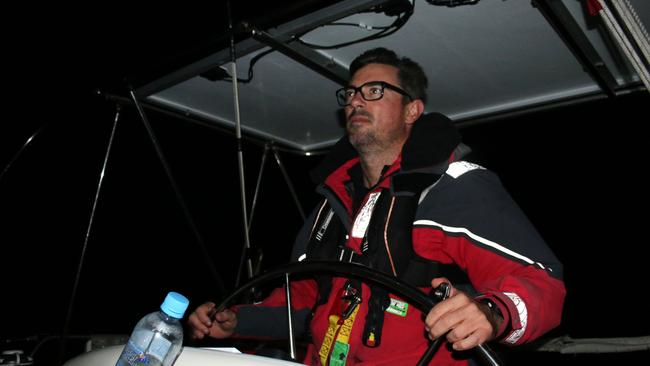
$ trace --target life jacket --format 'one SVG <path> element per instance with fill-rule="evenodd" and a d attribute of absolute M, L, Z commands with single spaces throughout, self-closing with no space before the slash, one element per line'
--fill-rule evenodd
<path fill-rule="evenodd" d="M 411 237 L 413 221 L 417 207 L 419 196 L 392 196 L 389 189 L 384 189 L 375 205 L 366 235 L 363 240 L 361 255 L 345 246 L 347 230 L 328 203 L 324 202 L 323 213 L 316 223 L 307 248 L 307 260 L 334 261 L 358 263 L 385 273 L 393 275 L 415 287 L 428 287 L 432 278 L 437 277 L 446 277 L 455 284 L 469 283 L 467 276 L 456 264 L 444 264 L 421 257 L 414 251 Z M 387 251 L 391 250 L 392 266 Z"/>
<path fill-rule="evenodd" d="M 323 203 L 322 213 L 315 225 L 308 244 L 306 260 L 334 261 L 358 263 L 396 277 L 415 287 L 426 288 L 430 286 L 431 279 L 438 277 L 446 277 L 457 287 L 465 288 L 470 286 L 467 274 L 454 264 L 444 264 L 421 257 L 414 251 L 411 236 L 415 213 L 418 203 L 419 196 L 393 196 L 388 189 L 383 189 L 374 207 L 367 231 L 361 246 L 362 253 L 360 254 L 345 246 L 347 231 L 341 220 L 327 202 Z M 390 302 L 387 292 L 375 286 L 370 286 L 372 293 L 370 299 L 368 314 L 366 318 L 366 328 L 374 328 L 364 331 L 364 342 L 367 346 L 379 346 L 381 339 L 381 329 L 384 313 Z M 331 277 L 318 277 L 319 291 L 319 304 L 325 303 L 331 292 Z M 375 341 L 370 345 L 365 337 L 373 333 Z"/>
<path fill-rule="evenodd" d="M 445 172 L 450 161 L 469 152 L 469 148 L 460 143 L 460 136 L 450 120 L 439 114 L 429 114 L 422 117 L 414 124 L 411 135 L 402 149 L 401 171 L 387 179 L 391 179 L 390 188 L 382 188 L 375 206 L 361 245 L 361 255 L 345 246 L 348 231 L 342 220 L 348 220 L 347 214 L 340 204 L 332 206 L 329 202 L 336 202 L 336 195 L 324 186 L 320 187 L 330 199 L 323 203 L 310 235 L 306 250 L 306 260 L 353 262 L 361 264 L 398 278 L 415 287 L 429 288 L 431 279 L 438 277 L 446 277 L 458 288 L 471 293 L 473 289 L 465 272 L 455 264 L 444 264 L 421 257 L 414 250 L 412 239 L 412 228 L 417 208 L 423 194 L 433 187 Z M 390 303 L 388 292 L 377 286 L 370 286 L 371 292 L 363 335 L 363 343 L 369 347 L 378 347 L 381 342 L 381 332 L 385 311 Z M 326 159 L 321 166 L 321 170 L 332 171 L 354 156 L 355 152 L 345 137 L 337 143 L 338 157 Z M 320 276 L 316 278 L 319 288 L 319 298 L 317 306 L 326 303 L 332 289 L 331 277 Z M 327 174 L 312 173 L 312 178 L 323 181 Z M 353 181 L 345 182 L 349 194 L 353 189 Z"/>

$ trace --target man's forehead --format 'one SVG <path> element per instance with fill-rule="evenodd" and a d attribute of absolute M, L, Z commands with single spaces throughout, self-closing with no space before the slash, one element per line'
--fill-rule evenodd
<path fill-rule="evenodd" d="M 382 81 L 394 84 L 398 84 L 398 69 L 394 66 L 383 64 L 369 64 L 359 69 L 351 78 L 349 84 L 352 85 L 358 86 L 370 81 Z"/>

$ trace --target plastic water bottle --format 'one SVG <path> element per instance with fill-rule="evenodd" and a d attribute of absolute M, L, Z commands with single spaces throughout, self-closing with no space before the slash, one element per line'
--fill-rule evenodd
<path fill-rule="evenodd" d="M 189 304 L 188 299 L 179 293 L 169 292 L 161 306 L 159 311 L 148 314 L 139 321 L 135 327 L 117 362 L 116 366 L 134 366 L 138 365 L 159 366 L 172 366 L 182 350 L 183 330 L 180 322 Z"/>

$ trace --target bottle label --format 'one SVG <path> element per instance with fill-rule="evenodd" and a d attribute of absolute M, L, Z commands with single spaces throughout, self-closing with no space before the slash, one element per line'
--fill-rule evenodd
<path fill-rule="evenodd" d="M 145 332 L 148 334 L 143 334 L 139 332 L 138 337 L 132 337 L 125 346 L 116 366 L 135 366 L 148 365 L 150 366 L 161 365 L 165 357 L 171 346 L 171 342 L 165 338 L 160 333 Z"/>
<path fill-rule="evenodd" d="M 147 353 L 152 356 L 160 360 L 164 360 L 172 344 L 169 340 L 164 337 L 159 333 L 155 333 L 153 340 L 150 345 L 149 349 Z"/>
<path fill-rule="evenodd" d="M 149 365 L 150 363 L 148 358 L 146 354 L 140 350 L 130 339 L 124 349 L 116 365 L 117 366 L 128 366 Z"/>

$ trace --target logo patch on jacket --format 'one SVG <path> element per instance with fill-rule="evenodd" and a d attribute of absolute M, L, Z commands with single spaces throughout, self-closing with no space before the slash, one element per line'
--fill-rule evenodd
<path fill-rule="evenodd" d="M 409 304 L 403 301 L 398 300 L 396 299 L 390 298 L 390 304 L 388 308 L 387 307 L 386 312 L 399 316 L 404 317 L 407 315 L 408 309 Z"/>

